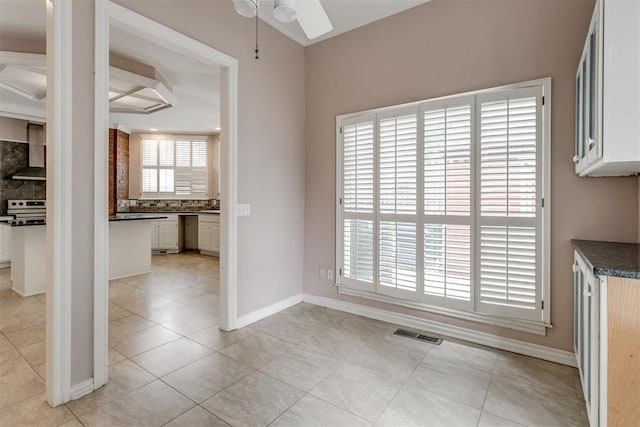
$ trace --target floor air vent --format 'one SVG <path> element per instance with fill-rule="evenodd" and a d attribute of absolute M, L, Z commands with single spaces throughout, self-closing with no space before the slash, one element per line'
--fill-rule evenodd
<path fill-rule="evenodd" d="M 394 335 L 410 338 L 426 342 L 437 345 L 440 345 L 442 341 L 442 338 L 433 337 L 416 332 L 408 330 L 401 329 L 397 329 L 394 333 Z"/>

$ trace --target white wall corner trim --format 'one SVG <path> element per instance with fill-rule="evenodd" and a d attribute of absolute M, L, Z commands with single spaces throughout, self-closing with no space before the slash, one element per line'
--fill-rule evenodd
<path fill-rule="evenodd" d="M 265 307 L 246 314 L 238 317 L 236 324 L 237 328 L 242 328 L 279 312 L 302 302 L 303 298 L 303 294 L 297 294 Z"/>
<path fill-rule="evenodd" d="M 94 391 L 95 387 L 94 381 L 93 377 L 76 384 L 71 387 L 71 395 L 70 393 L 71 400 L 75 400 L 80 398 Z"/>
<path fill-rule="evenodd" d="M 108 287 L 109 265 L 109 233 L 108 210 L 108 161 L 109 151 L 108 144 L 95 144 L 94 165 L 94 376 L 91 387 L 98 388 L 108 382 Z M 103 0 L 98 0 L 95 4 L 95 54 L 94 63 L 95 67 L 94 120 L 95 141 L 103 141 L 108 132 L 108 98 L 109 60 L 108 56 L 109 44 L 108 34 L 109 24 L 109 15 L 107 9 L 107 3 Z"/>
<path fill-rule="evenodd" d="M 71 169 L 67 166 L 73 162 L 72 141 L 72 75 L 70 71 L 72 67 L 72 2 L 62 1 L 54 2 L 50 0 L 46 2 L 47 12 L 47 75 L 49 76 L 47 84 L 47 113 L 48 117 L 47 140 L 55 142 L 49 145 L 47 159 L 47 253 L 46 314 L 46 398 L 51 406 L 56 407 L 70 400 L 71 390 L 71 304 L 72 284 L 71 275 L 72 185 Z"/>
<path fill-rule="evenodd" d="M 366 306 L 308 294 L 304 294 L 301 299 L 305 302 L 361 316 L 441 335 L 520 354 L 545 360 L 569 366 L 576 367 L 576 361 L 574 353 L 486 333 L 413 316 Z"/>

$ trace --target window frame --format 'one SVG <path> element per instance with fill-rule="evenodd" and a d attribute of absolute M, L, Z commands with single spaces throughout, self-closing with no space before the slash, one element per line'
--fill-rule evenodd
<path fill-rule="evenodd" d="M 335 285 L 339 293 L 398 305 L 486 324 L 494 325 L 546 336 L 546 330 L 551 327 L 550 258 L 550 222 L 551 200 L 550 195 L 551 153 L 551 77 L 529 81 L 445 96 L 441 97 L 336 116 L 336 264 L 337 272 Z M 479 207 L 478 190 L 480 183 L 477 177 L 479 173 L 479 152 L 477 132 L 480 127 L 479 96 L 527 88 L 540 89 L 542 105 L 539 111 L 540 151 L 537 155 L 537 176 L 539 192 L 537 202 L 541 204 L 537 224 L 542 241 L 537 250 L 539 261 L 536 266 L 540 271 L 539 276 L 542 281 L 537 299 L 540 303 L 540 319 L 511 318 L 502 314 L 481 312 L 477 304 L 479 289 L 479 265 L 477 251 L 479 227 L 476 211 Z M 436 298 L 425 298 L 423 277 L 424 269 L 424 220 L 427 216 L 424 212 L 424 106 L 429 106 L 430 111 L 437 105 L 456 104 L 469 97 L 473 97 L 471 134 L 471 171 L 470 202 L 472 287 L 471 292 L 471 311 L 462 304 L 441 305 Z M 417 286 L 419 297 L 416 301 L 396 298 L 392 295 L 377 292 L 378 282 L 377 272 L 379 268 L 377 259 L 379 232 L 379 190 L 378 185 L 379 117 L 398 115 L 411 110 L 417 111 L 418 123 L 417 133 L 418 137 L 417 146 L 418 164 L 417 201 L 419 212 L 417 226 L 417 245 L 418 257 Z M 374 268 L 374 282 L 372 286 L 364 286 L 344 280 L 341 274 L 342 260 L 343 219 L 342 208 L 342 173 L 343 161 L 341 128 L 347 123 L 359 122 L 363 117 L 374 117 Z"/>
<path fill-rule="evenodd" d="M 140 134 L 139 144 L 140 157 L 140 200 L 208 200 L 209 198 L 210 158 L 209 136 L 205 135 L 185 135 L 177 134 L 173 135 L 157 134 Z M 206 169 L 206 176 L 207 187 L 205 196 L 181 196 L 176 193 L 176 177 L 181 170 L 190 169 L 194 169 L 194 166 L 187 167 L 177 166 L 178 159 L 176 146 L 178 141 L 189 141 L 190 147 L 190 162 L 193 163 L 193 142 L 204 142 L 206 149 L 206 167 L 195 167 L 198 169 Z M 143 185 L 143 177 L 145 169 L 155 169 L 157 178 L 157 188 L 160 189 L 160 170 L 173 170 L 173 192 L 145 192 Z M 153 140 L 157 142 L 156 147 L 158 153 L 156 166 L 144 166 L 144 141 Z M 160 141 L 170 141 L 173 145 L 173 166 L 164 166 L 160 164 Z"/>

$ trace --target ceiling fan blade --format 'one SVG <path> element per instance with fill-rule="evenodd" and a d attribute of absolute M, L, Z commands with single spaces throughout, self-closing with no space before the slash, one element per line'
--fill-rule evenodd
<path fill-rule="evenodd" d="M 297 0 L 295 4 L 296 13 L 298 21 L 308 38 L 313 39 L 331 31 L 333 27 L 324 9 L 319 0 Z"/>

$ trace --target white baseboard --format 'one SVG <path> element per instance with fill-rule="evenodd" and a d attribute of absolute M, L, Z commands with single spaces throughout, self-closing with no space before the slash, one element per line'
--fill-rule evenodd
<path fill-rule="evenodd" d="M 22 297 L 27 297 L 39 295 L 45 293 L 45 291 L 40 292 L 36 292 L 28 294 L 26 294 L 20 291 L 16 288 L 12 286 L 10 289 L 12 290 Z"/>
<path fill-rule="evenodd" d="M 80 398 L 94 391 L 94 381 L 92 377 L 83 381 L 72 386 L 70 392 L 71 400 L 75 400 Z"/>
<path fill-rule="evenodd" d="M 577 365 L 574 353 L 491 334 L 418 317 L 342 301 L 335 299 L 305 294 L 301 297 L 304 302 L 354 314 L 399 325 L 467 341 L 495 348 L 541 359 L 569 366 L 576 367 Z"/>
<path fill-rule="evenodd" d="M 236 328 L 242 328 L 267 317 L 277 313 L 283 310 L 302 302 L 302 294 L 298 294 L 263 308 L 254 311 L 238 317 L 236 321 Z"/>

